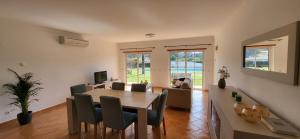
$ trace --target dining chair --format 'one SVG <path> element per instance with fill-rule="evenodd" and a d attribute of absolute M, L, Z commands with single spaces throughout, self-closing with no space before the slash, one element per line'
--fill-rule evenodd
<path fill-rule="evenodd" d="M 147 124 L 152 126 L 152 127 L 158 131 L 160 137 L 160 126 L 163 121 L 163 125 L 164 135 L 166 135 L 166 129 L 165 124 L 164 113 L 166 105 L 167 95 L 168 97 L 168 91 L 166 90 L 165 89 L 161 95 L 160 94 L 158 105 L 156 110 L 148 110 L 147 113 Z"/>
<path fill-rule="evenodd" d="M 102 109 L 94 106 L 93 103 L 92 97 L 89 95 L 83 95 L 85 94 L 79 95 L 79 94 L 74 96 L 75 98 L 75 105 L 77 113 L 77 115 L 79 123 L 79 133 L 81 138 L 81 124 L 84 123 L 85 125 L 85 132 L 87 132 L 88 128 L 88 124 L 94 124 L 94 137 L 97 138 L 97 127 L 102 120 Z"/>
<path fill-rule="evenodd" d="M 79 85 L 75 85 L 70 87 L 71 95 L 72 96 L 76 95 L 77 94 L 81 94 L 87 91 L 87 88 L 85 84 L 77 84 Z"/>
<path fill-rule="evenodd" d="M 147 88 L 146 90 L 146 84 L 132 84 L 131 87 L 131 91 L 138 92 L 146 92 Z"/>
<path fill-rule="evenodd" d="M 103 138 L 105 139 L 106 133 L 106 127 L 107 127 L 121 131 L 121 138 L 124 139 L 125 139 L 125 129 L 130 125 L 133 123 L 135 123 L 135 138 L 137 138 L 137 131 L 138 133 L 137 126 L 137 114 L 133 113 L 126 112 L 122 110 L 122 108 L 121 103 L 119 98 L 107 96 L 100 96 L 100 101 L 102 105 L 103 123 Z"/>
<path fill-rule="evenodd" d="M 88 91 L 86 85 L 84 84 L 78 84 L 80 85 L 75 85 L 70 87 L 71 95 L 72 96 L 79 95 L 77 94 L 82 94 Z M 101 104 L 98 102 L 93 102 L 93 105 L 96 107 L 101 108 Z"/>
<path fill-rule="evenodd" d="M 131 91 L 134 92 L 146 92 L 147 88 L 146 90 L 146 85 L 144 84 L 132 84 L 131 87 Z M 123 108 L 124 111 L 133 113 L 137 113 L 137 110 L 136 109 L 128 108 Z"/>
<path fill-rule="evenodd" d="M 112 85 L 112 90 L 123 90 L 124 92 L 125 88 L 125 83 L 121 82 L 113 82 Z"/>

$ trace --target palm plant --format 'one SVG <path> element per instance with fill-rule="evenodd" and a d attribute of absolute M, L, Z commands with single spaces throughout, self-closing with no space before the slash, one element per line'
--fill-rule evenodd
<path fill-rule="evenodd" d="M 3 85 L 3 86 L 6 90 L 5 93 L 11 95 L 15 97 L 11 98 L 13 100 L 10 104 L 10 105 L 14 105 L 20 108 L 22 112 L 21 113 L 21 114 L 26 115 L 28 115 L 28 108 L 31 102 L 36 101 L 38 101 L 38 99 L 31 99 L 31 97 L 33 97 L 37 96 L 39 91 L 44 88 L 40 87 L 41 83 L 39 81 L 33 80 L 32 81 L 33 74 L 31 73 L 26 73 L 22 75 L 19 75 L 18 73 L 11 69 L 7 69 L 15 75 L 18 80 L 16 83 L 8 83 Z"/>

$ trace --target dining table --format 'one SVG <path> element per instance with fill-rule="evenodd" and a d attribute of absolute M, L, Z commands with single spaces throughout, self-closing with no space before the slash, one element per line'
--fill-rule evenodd
<path fill-rule="evenodd" d="M 83 94 L 91 95 L 94 102 L 98 102 L 101 104 L 100 100 L 100 96 L 109 96 L 119 98 L 121 103 L 122 107 L 135 109 L 137 110 L 138 130 L 138 139 L 146 139 L 147 137 L 147 111 L 150 106 L 156 101 L 159 95 L 158 93 L 146 92 L 141 92 L 125 91 L 121 90 L 101 89 L 95 89 L 88 91 Z M 77 118 L 77 114 L 74 99 L 74 97 L 67 97 L 66 100 L 67 106 L 67 110 L 68 126 L 69 134 L 75 134 L 78 132 L 79 126 L 78 128 L 79 123 Z"/>

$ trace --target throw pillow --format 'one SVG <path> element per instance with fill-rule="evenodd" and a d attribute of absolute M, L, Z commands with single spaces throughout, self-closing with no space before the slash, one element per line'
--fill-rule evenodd
<path fill-rule="evenodd" d="M 184 78 L 180 78 L 177 80 L 183 81 L 186 79 Z"/>
<path fill-rule="evenodd" d="M 175 82 L 175 87 L 180 87 L 182 85 L 182 81 L 178 80 Z"/>
<path fill-rule="evenodd" d="M 175 85 L 175 84 L 178 79 L 173 79 L 172 84 L 174 87 Z"/>
<path fill-rule="evenodd" d="M 180 88 L 183 89 L 190 89 L 190 87 L 188 83 L 184 82 L 183 82 Z"/>

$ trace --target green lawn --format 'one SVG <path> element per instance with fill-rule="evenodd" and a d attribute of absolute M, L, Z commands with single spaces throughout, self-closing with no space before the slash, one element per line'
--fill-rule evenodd
<path fill-rule="evenodd" d="M 142 81 L 148 80 L 146 81 L 151 82 L 150 75 L 150 68 L 146 68 L 144 73 L 143 75 L 140 68 L 139 74 L 140 73 L 139 77 L 140 77 L 139 81 L 137 75 L 138 71 L 137 68 L 132 69 L 128 70 L 127 79 L 127 84 L 138 83 L 140 83 Z M 201 88 L 203 84 L 203 80 L 202 71 L 197 72 L 193 73 L 192 74 L 193 84 L 194 88 Z"/>

